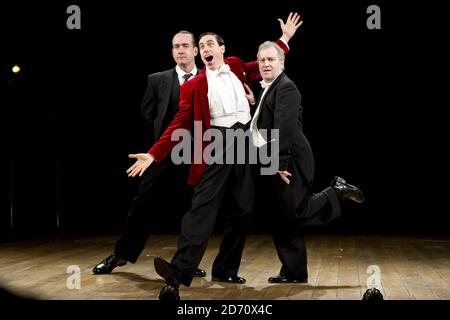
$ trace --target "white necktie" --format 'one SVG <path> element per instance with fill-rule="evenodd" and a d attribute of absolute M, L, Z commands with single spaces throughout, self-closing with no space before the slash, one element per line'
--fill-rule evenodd
<path fill-rule="evenodd" d="M 271 84 L 272 83 L 267 83 L 263 81 L 260 82 L 262 88 L 264 89 L 263 93 L 262 93 L 260 101 L 253 117 L 251 122 L 250 129 L 250 130 L 252 134 L 252 138 L 253 142 L 256 147 L 260 147 L 267 143 L 267 142 L 264 138 L 259 131 L 257 127 L 257 122 L 259 115 L 262 103 L 267 92 Z"/>

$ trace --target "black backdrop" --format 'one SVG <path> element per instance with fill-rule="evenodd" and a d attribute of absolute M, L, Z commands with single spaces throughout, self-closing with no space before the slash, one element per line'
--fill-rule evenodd
<path fill-rule="evenodd" d="M 147 131 L 138 111 L 148 74 L 173 67 L 171 39 L 175 32 L 185 28 L 197 35 L 205 31 L 214 31 L 225 38 L 227 55 L 236 55 L 252 61 L 261 42 L 280 37 L 278 18 L 285 19 L 289 11 L 299 11 L 305 23 L 290 43 L 291 50 L 286 63 L 286 72 L 297 84 L 303 96 L 305 131 L 312 145 L 316 161 L 316 187 L 319 191 L 337 174 L 360 186 L 368 199 L 362 206 L 347 206 L 344 217 L 327 228 L 313 229 L 313 232 L 386 233 L 403 234 L 426 233 L 448 233 L 449 215 L 446 203 L 446 119 L 443 110 L 449 103 L 444 94 L 448 87 L 448 52 L 444 49 L 448 36 L 440 3 L 415 4 L 408 1 L 375 1 L 278 1 L 270 3 L 230 1 L 219 4 L 209 1 L 168 2 L 156 5 L 155 1 L 99 1 L 17 2 L 1 5 L 1 126 L 2 134 L 0 228 L 3 239 L 15 235 L 28 236 L 73 233 L 98 233 L 119 231 L 139 181 L 126 178 L 125 169 L 131 164 L 126 154 L 145 151 L 150 147 L 146 139 Z M 81 30 L 68 30 L 66 7 L 75 3 L 81 7 Z M 368 30 L 366 7 L 375 3 L 381 7 L 381 30 Z M 159 205 L 152 209 L 162 231 L 178 230 L 163 218 L 171 216 Z M 263 218 L 267 208 L 260 206 L 256 213 L 254 231 L 265 231 L 268 224 Z M 10 70 L 15 62 L 23 68 L 16 76 Z"/>

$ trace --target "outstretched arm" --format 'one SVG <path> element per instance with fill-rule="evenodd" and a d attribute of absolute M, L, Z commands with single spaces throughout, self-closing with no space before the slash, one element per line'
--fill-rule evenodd
<path fill-rule="evenodd" d="M 180 88 L 180 106 L 179 110 L 166 130 L 159 139 L 153 146 L 148 153 L 130 154 L 129 158 L 136 159 L 136 162 L 126 170 L 129 177 L 134 177 L 137 175 L 142 176 L 145 171 L 155 160 L 160 161 L 168 155 L 175 145 L 179 143 L 178 141 L 172 140 L 172 133 L 178 129 L 189 129 L 191 125 L 193 111 L 192 113 L 193 104 L 192 100 L 193 94 L 191 93 L 192 89 L 188 84 Z"/>
<path fill-rule="evenodd" d="M 151 154 L 145 153 L 140 153 L 138 154 L 129 154 L 129 158 L 137 159 L 136 160 L 136 162 L 126 171 L 129 177 L 134 177 L 137 175 L 142 176 L 144 172 L 151 164 L 154 160 L 153 156 Z"/>
<path fill-rule="evenodd" d="M 299 14 L 290 12 L 286 22 L 282 22 L 284 21 L 282 19 L 278 19 L 282 32 L 282 39 L 287 42 L 294 36 L 298 28 L 303 24 L 303 20 L 300 20 L 301 18 Z"/>

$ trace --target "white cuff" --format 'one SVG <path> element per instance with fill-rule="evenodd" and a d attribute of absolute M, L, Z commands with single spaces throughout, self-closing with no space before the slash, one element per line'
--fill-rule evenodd
<path fill-rule="evenodd" d="M 289 50 L 290 48 L 287 41 L 282 37 L 279 39 L 286 45 Z"/>

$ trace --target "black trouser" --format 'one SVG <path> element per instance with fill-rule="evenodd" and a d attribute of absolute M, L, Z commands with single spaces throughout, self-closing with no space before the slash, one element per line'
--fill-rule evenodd
<path fill-rule="evenodd" d="M 115 248 L 114 253 L 133 263 L 135 263 L 142 252 L 144 248 L 151 231 L 155 229 L 154 225 L 161 217 L 162 213 L 169 213 L 173 222 L 182 220 L 177 215 L 185 212 L 189 208 L 192 189 L 187 183 L 187 178 L 189 167 L 188 165 L 174 165 L 169 156 L 158 164 L 151 165 L 144 173 L 139 187 L 137 196 L 134 199 L 125 222 L 121 237 L 117 242 Z M 175 197 L 177 201 L 172 201 Z"/>
<path fill-rule="evenodd" d="M 272 203 L 271 207 L 273 214 L 271 218 L 272 233 L 275 246 L 280 260 L 282 264 L 280 275 L 291 278 L 302 279 L 306 279 L 308 275 L 307 268 L 307 256 L 303 233 L 301 227 L 308 225 L 325 225 L 341 215 L 340 203 L 336 191 L 331 188 L 327 188 L 320 193 L 312 194 L 306 184 L 304 184 L 300 176 L 293 177 L 290 185 L 286 184 L 281 178 L 279 174 L 270 176 L 261 176 L 260 180 L 265 188 Z"/>
<path fill-rule="evenodd" d="M 191 284 L 193 271 L 197 268 L 203 256 L 215 224 L 216 218 L 223 202 L 227 201 L 226 223 L 224 234 L 218 255 L 213 263 L 212 276 L 225 277 L 237 274 L 239 268 L 248 228 L 248 223 L 254 203 L 254 180 L 251 164 L 219 164 L 215 163 L 207 166 L 201 179 L 194 189 L 191 209 L 184 215 L 182 223 L 182 233 L 178 243 L 177 251 L 172 260 L 172 264 L 182 275 L 181 283 L 187 286 Z M 233 129 L 239 128 L 246 129 L 247 127 L 236 124 Z M 239 152 L 246 152 L 247 150 L 235 150 L 235 155 Z"/>

